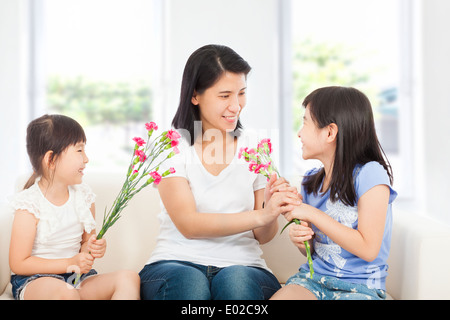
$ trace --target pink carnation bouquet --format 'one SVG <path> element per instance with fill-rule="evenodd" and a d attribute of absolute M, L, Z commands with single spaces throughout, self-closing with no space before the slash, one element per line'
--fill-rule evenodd
<path fill-rule="evenodd" d="M 249 163 L 249 170 L 257 174 L 261 174 L 265 176 L 269 180 L 271 174 L 275 172 L 279 178 L 281 176 L 273 163 L 271 158 L 272 148 L 271 139 L 262 139 L 258 144 L 256 149 L 242 148 L 239 150 L 238 157 L 239 159 L 243 158 L 247 162 Z M 307 255 L 308 262 L 310 271 L 310 278 L 312 278 L 314 273 L 312 260 L 309 243 L 310 242 L 306 241 L 304 243 Z M 280 233 L 281 234 L 286 228 L 288 226 L 293 223 L 298 224 L 302 222 L 297 219 L 293 219 L 284 226 Z"/>
<path fill-rule="evenodd" d="M 262 139 L 258 144 L 257 148 L 255 149 L 241 148 L 238 155 L 239 159 L 243 158 L 247 162 L 249 162 L 249 170 L 257 174 L 261 174 L 265 176 L 269 181 L 271 173 L 275 172 L 279 177 L 280 175 L 274 164 L 270 156 L 272 152 L 272 145 L 270 139 Z"/>
<path fill-rule="evenodd" d="M 159 128 L 153 121 L 145 124 L 148 133 L 146 141 L 140 137 L 136 137 L 132 139 L 135 144 L 125 180 L 119 193 L 114 201 L 112 206 L 108 212 L 105 210 L 102 227 L 96 238 L 101 239 L 110 227 L 115 224 L 120 217 L 123 210 L 132 198 L 143 189 L 151 184 L 158 185 L 163 177 L 175 173 L 175 168 L 170 168 L 160 174 L 159 169 L 160 165 L 166 160 L 172 157 L 179 152 L 177 147 L 179 143 L 178 139 L 181 138 L 180 134 L 174 130 L 169 130 L 163 132 L 153 140 L 151 138 L 154 132 Z M 81 275 L 78 275 L 75 281 L 77 283 Z"/>
<path fill-rule="evenodd" d="M 145 124 L 148 133 L 146 142 L 143 138 L 137 137 L 133 138 L 135 145 L 126 178 L 121 189 L 108 213 L 106 213 L 106 208 L 101 231 L 97 234 L 97 239 L 101 239 L 109 228 L 121 217 L 121 212 L 128 204 L 131 199 L 144 188 L 152 184 L 158 185 L 162 178 L 176 172 L 173 167 L 162 173 L 158 172 L 161 164 L 166 160 L 172 157 L 179 152 L 177 147 L 179 143 L 178 139 L 181 137 L 179 133 L 173 130 L 164 131 L 152 141 L 151 138 L 154 132 L 159 128 L 153 121 Z M 165 151 L 167 153 L 166 158 L 162 156 Z"/>

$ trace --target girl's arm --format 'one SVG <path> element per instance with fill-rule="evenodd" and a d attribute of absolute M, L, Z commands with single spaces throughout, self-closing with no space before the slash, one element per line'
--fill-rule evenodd
<path fill-rule="evenodd" d="M 22 275 L 31 275 L 41 273 L 53 273 L 58 274 L 72 271 L 71 266 L 78 266 L 82 271 L 92 266 L 93 258 L 87 254 L 79 254 L 74 257 L 65 259 L 47 259 L 31 256 L 38 220 L 32 214 L 25 210 L 18 210 L 15 214 L 12 229 L 9 257 L 10 267 L 14 273 Z"/>
<path fill-rule="evenodd" d="M 177 177 L 170 177 L 162 180 L 158 186 L 160 196 L 168 213 L 178 230 L 188 239 L 195 239 L 219 237 L 231 235 L 270 225 L 275 222 L 278 216 L 282 213 L 293 209 L 295 204 L 298 204 L 297 200 L 288 193 L 277 193 L 272 196 L 268 204 L 266 204 L 264 209 L 260 209 L 231 214 L 211 213 L 205 213 L 197 212 L 195 200 L 190 188 L 188 182 L 185 178 Z M 262 190 L 258 195 L 258 201 L 262 204 L 264 193 Z"/>
<path fill-rule="evenodd" d="M 383 237 L 390 192 L 389 187 L 385 185 L 379 185 L 374 187 L 361 196 L 358 202 L 358 227 L 356 230 L 346 226 L 338 222 L 320 210 L 306 204 L 301 205 L 285 215 L 287 220 L 291 220 L 295 218 L 308 221 L 312 223 L 338 245 L 357 256 L 366 261 L 371 262 L 378 256 Z"/>

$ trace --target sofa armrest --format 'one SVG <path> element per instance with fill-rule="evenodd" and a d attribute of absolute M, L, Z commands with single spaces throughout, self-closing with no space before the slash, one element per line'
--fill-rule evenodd
<path fill-rule="evenodd" d="M 448 265 L 450 265 L 450 257 L 447 253 L 450 242 L 450 230 L 448 226 L 424 216 L 403 212 L 396 209 L 394 215 L 394 224 L 390 255 L 388 260 L 389 270 L 389 274 L 387 278 L 387 291 L 391 294 L 394 299 L 409 300 L 450 299 L 450 274 L 448 271 Z"/>
<path fill-rule="evenodd" d="M 13 218 L 12 212 L 6 204 L 0 204 L 0 296 L 3 294 L 10 280 L 11 271 L 9 265 L 9 248 L 11 232 L 11 229 Z"/>

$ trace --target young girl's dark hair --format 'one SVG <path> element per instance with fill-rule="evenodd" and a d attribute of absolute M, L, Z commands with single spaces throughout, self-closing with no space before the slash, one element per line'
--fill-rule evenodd
<path fill-rule="evenodd" d="M 84 131 L 80 124 L 72 118 L 62 115 L 44 115 L 29 123 L 27 130 L 26 145 L 28 154 L 33 170 L 33 174 L 23 188 L 27 189 L 35 183 L 36 178 L 42 176 L 44 172 L 42 160 L 48 151 L 52 151 L 50 162 L 55 161 L 60 154 L 69 146 L 82 142 L 86 143 L 86 136 Z"/>
<path fill-rule="evenodd" d="M 393 184 L 393 176 L 391 167 L 377 137 L 371 104 L 366 95 L 354 88 L 340 87 L 324 87 L 316 90 L 306 97 L 303 103 L 304 108 L 309 106 L 312 119 L 319 128 L 323 128 L 333 123 L 337 125 L 338 129 L 335 156 L 332 171 L 332 177 L 328 188 L 330 192 L 330 198 L 333 202 L 339 200 L 350 206 L 356 205 L 356 194 L 353 181 L 353 171 L 357 165 L 363 165 L 372 161 L 377 161 L 383 166 L 389 177 L 391 185 Z M 324 167 L 319 172 L 306 178 L 303 184 L 307 193 L 313 193 L 317 195 L 325 175 Z"/>
<path fill-rule="evenodd" d="M 190 142 L 192 146 L 195 140 L 194 133 L 194 121 L 200 121 L 200 115 L 199 108 L 191 103 L 191 99 L 195 92 L 201 94 L 207 89 L 213 86 L 225 72 L 248 75 L 251 70 L 250 66 L 243 58 L 230 48 L 222 45 L 207 45 L 198 49 L 189 57 L 184 70 L 181 89 L 179 107 L 171 124 L 177 129 L 186 129 L 190 134 Z M 239 119 L 235 131 L 242 128 L 242 126 Z"/>

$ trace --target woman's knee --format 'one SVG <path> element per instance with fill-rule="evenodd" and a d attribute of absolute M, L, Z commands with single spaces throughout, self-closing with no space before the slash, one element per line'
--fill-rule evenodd
<path fill-rule="evenodd" d="M 257 268 L 242 266 L 232 266 L 223 269 L 215 276 L 211 285 L 212 289 L 213 298 L 220 300 L 262 300 L 267 299 L 279 289 L 280 285 L 274 276 L 264 270 Z"/>
<path fill-rule="evenodd" d="M 146 266 L 140 273 L 141 279 L 141 295 L 142 299 L 155 300 L 210 300 L 210 295 L 209 282 L 204 273 L 193 266 L 175 262 L 169 262 L 165 263 L 160 263 Z"/>

